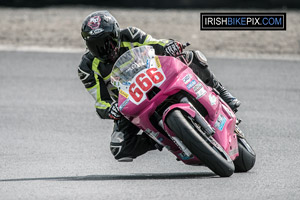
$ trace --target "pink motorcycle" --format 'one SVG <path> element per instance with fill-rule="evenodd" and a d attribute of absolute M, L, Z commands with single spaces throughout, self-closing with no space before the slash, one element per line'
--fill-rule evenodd
<path fill-rule="evenodd" d="M 238 127 L 240 121 L 236 118 L 235 114 L 225 102 L 218 96 L 218 92 L 203 83 L 193 72 L 188 66 L 176 58 L 167 56 L 156 56 L 154 50 L 151 46 L 141 46 L 130 50 L 124 53 L 117 61 L 114 66 L 111 77 L 112 84 L 119 89 L 118 107 L 121 113 L 134 124 L 140 128 L 159 144 L 167 149 L 175 155 L 178 160 L 190 165 L 205 165 L 216 174 L 222 177 L 230 177 L 235 172 L 245 172 L 249 170 L 255 165 L 256 154 L 246 140 L 242 132 Z"/>

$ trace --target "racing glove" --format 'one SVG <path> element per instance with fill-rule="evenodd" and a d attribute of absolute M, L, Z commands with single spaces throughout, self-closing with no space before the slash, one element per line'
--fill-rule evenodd
<path fill-rule="evenodd" d="M 173 40 L 169 40 L 171 41 L 165 45 L 164 50 L 166 55 L 168 56 L 172 56 L 174 57 L 182 53 L 183 49 L 183 45 L 179 42 Z"/>
<path fill-rule="evenodd" d="M 111 119 L 118 120 L 120 119 L 122 115 L 119 110 L 118 105 L 118 103 L 114 101 L 111 105 L 110 109 L 109 107 L 108 115 Z"/>

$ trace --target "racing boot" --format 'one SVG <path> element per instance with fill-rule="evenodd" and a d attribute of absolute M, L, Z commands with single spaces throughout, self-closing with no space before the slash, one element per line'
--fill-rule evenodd
<path fill-rule="evenodd" d="M 148 139 L 150 143 L 150 145 L 147 149 L 145 153 L 148 151 L 157 150 L 161 151 L 163 150 L 163 146 L 161 146 L 161 145 L 157 143 L 149 137 L 148 138 L 150 139 Z M 131 162 L 138 156 L 140 155 L 138 154 L 131 154 L 133 155 L 129 155 L 122 157 L 118 158 L 117 161 L 120 162 Z M 145 134 L 147 133 L 142 133 Z"/>
<path fill-rule="evenodd" d="M 225 101 L 234 112 L 237 112 L 237 108 L 241 105 L 241 102 L 229 92 L 227 90 L 219 81 L 215 80 L 215 83 L 214 88 L 219 92 L 219 96 Z"/>

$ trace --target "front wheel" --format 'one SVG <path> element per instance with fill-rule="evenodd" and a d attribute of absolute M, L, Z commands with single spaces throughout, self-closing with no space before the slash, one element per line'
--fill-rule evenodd
<path fill-rule="evenodd" d="M 206 165 L 210 169 L 219 176 L 224 177 L 228 177 L 233 174 L 235 169 L 232 161 L 223 149 L 218 146 L 215 141 L 212 137 L 206 137 L 204 133 L 200 135 L 199 131 L 202 130 L 197 129 L 189 119 L 179 110 L 172 110 L 167 116 L 165 120 L 166 124 L 191 152 L 194 155 Z"/>
<path fill-rule="evenodd" d="M 253 168 L 254 165 L 256 160 L 256 155 L 254 151 L 247 141 L 245 139 L 238 136 L 238 142 L 239 156 L 234 160 L 235 170 L 237 172 L 246 172 Z"/>

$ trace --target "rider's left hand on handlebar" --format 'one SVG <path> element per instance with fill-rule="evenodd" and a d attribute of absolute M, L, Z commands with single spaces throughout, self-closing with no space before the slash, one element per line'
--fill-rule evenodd
<path fill-rule="evenodd" d="M 111 105 L 110 109 L 109 107 L 109 111 L 108 115 L 111 119 L 118 120 L 120 119 L 122 115 L 119 110 L 118 105 L 118 103 L 117 102 L 113 102 Z"/>
<path fill-rule="evenodd" d="M 166 44 L 164 48 L 165 52 L 166 55 L 175 57 L 176 56 L 182 53 L 183 49 L 183 45 L 179 42 L 178 41 L 170 40 L 170 42 Z"/>

